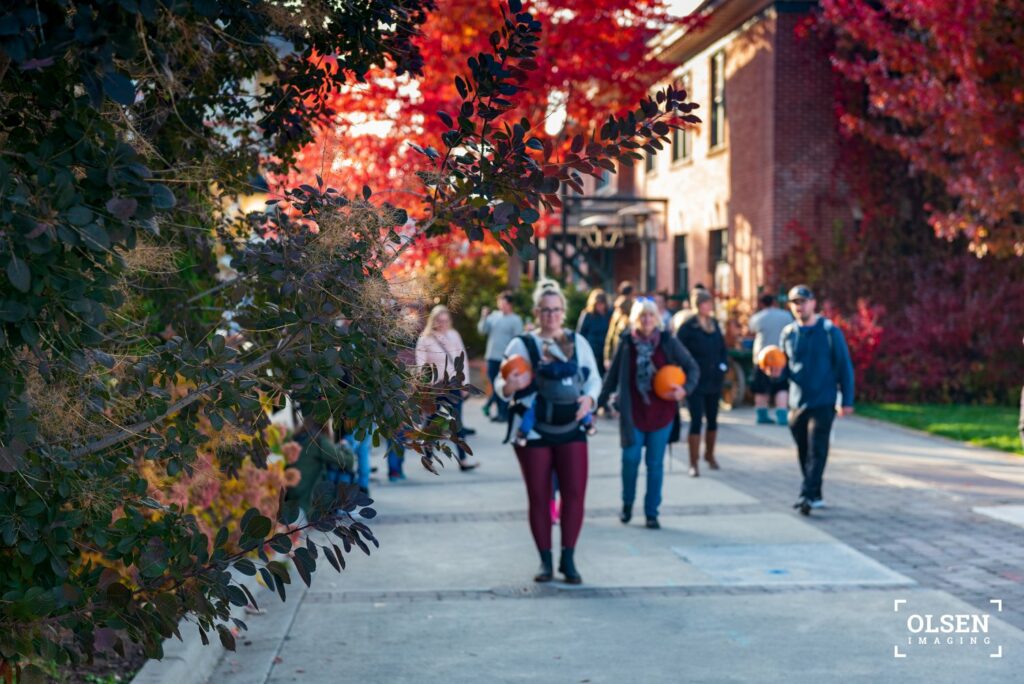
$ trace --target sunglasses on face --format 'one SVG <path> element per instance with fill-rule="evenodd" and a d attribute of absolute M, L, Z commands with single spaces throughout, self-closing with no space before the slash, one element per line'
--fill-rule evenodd
<path fill-rule="evenodd" d="M 542 315 L 545 314 L 551 315 L 559 313 L 564 310 L 561 308 L 549 308 L 545 307 L 538 310 Z"/>
<path fill-rule="evenodd" d="M 808 300 L 802 299 L 794 299 L 790 301 L 791 306 L 792 305 L 799 306 L 805 303 Z"/>

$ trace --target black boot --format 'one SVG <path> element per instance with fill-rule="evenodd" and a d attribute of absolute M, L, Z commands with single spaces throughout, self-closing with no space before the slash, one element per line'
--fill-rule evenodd
<path fill-rule="evenodd" d="M 552 552 L 549 550 L 545 551 L 540 551 L 540 565 L 537 573 L 534 578 L 534 582 L 550 582 L 553 578 L 553 567 Z"/>
<path fill-rule="evenodd" d="M 563 548 L 561 554 L 559 568 L 559 572 L 563 574 L 565 578 L 565 582 L 569 584 L 582 584 L 582 578 L 574 564 L 574 548 Z"/>
<path fill-rule="evenodd" d="M 632 515 L 632 504 L 623 504 L 622 511 L 620 514 L 620 520 L 623 524 L 627 524 L 630 522 Z"/>

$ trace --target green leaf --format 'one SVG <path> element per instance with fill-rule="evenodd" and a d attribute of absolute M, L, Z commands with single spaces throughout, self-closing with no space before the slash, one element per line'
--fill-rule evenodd
<path fill-rule="evenodd" d="M 107 601 L 116 608 L 124 608 L 128 604 L 132 597 L 132 592 L 123 584 L 119 582 L 111 583 L 107 588 L 106 593 Z"/>
<path fill-rule="evenodd" d="M 536 246 L 532 242 L 524 245 L 519 249 L 519 253 L 521 257 L 525 260 L 530 260 L 535 259 L 538 253 Z"/>
<path fill-rule="evenodd" d="M 24 293 L 29 291 L 31 284 L 31 275 L 28 265 L 20 258 L 12 255 L 6 269 L 7 275 L 12 285 L 18 290 Z"/>
<path fill-rule="evenodd" d="M 126 221 L 134 215 L 138 207 L 138 201 L 133 198 L 113 198 L 108 200 L 105 206 L 108 212 L 116 218 L 122 221 Z"/>
<path fill-rule="evenodd" d="M 227 627 L 222 624 L 218 624 L 216 628 L 222 644 L 225 649 L 231 651 L 235 651 L 236 649 L 235 638 Z"/>
<path fill-rule="evenodd" d="M 272 521 L 267 517 L 261 515 L 257 515 L 252 517 L 243 530 L 243 534 L 247 537 L 258 539 L 263 539 L 269 534 L 272 528 Z"/>
<path fill-rule="evenodd" d="M 286 554 L 290 552 L 292 547 L 291 539 L 286 535 L 276 535 L 270 542 L 269 546 L 275 551 L 282 554 Z"/>
<path fill-rule="evenodd" d="M 233 585 L 229 585 L 226 590 L 229 602 L 236 606 L 244 607 L 248 604 L 248 600 L 245 594 L 239 586 Z"/>
<path fill-rule="evenodd" d="M 153 207 L 159 210 L 171 210 L 176 204 L 176 200 L 174 195 L 170 189 L 165 185 L 161 184 L 154 184 L 151 189 L 151 196 L 153 203 Z"/>
<path fill-rule="evenodd" d="M 166 571 L 168 556 L 166 548 L 163 541 L 160 538 L 154 537 L 149 539 L 148 543 L 140 556 L 138 566 L 141 572 L 144 577 L 153 578 L 161 575 Z"/>
<path fill-rule="evenodd" d="M 79 227 L 89 224 L 93 219 L 93 212 L 85 206 L 77 205 L 68 210 L 66 215 L 69 223 Z"/>
<path fill-rule="evenodd" d="M 108 251 L 111 246 L 109 235 L 103 227 L 96 223 L 91 223 L 80 229 L 85 246 L 94 251 L 101 252 Z"/>
<path fill-rule="evenodd" d="M 134 86 L 130 78 L 125 75 L 118 72 L 108 72 L 103 77 L 102 84 L 104 92 L 112 99 L 116 102 L 125 106 L 130 106 L 134 103 L 136 94 Z"/>
<path fill-rule="evenodd" d="M 239 572 L 248 576 L 254 576 L 256 573 L 256 568 L 254 563 L 250 559 L 242 558 L 234 562 L 233 567 Z"/>

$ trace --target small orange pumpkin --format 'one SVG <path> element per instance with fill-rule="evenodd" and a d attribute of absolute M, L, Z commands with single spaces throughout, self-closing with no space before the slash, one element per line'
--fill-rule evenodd
<path fill-rule="evenodd" d="M 786 366 L 788 361 L 785 352 L 777 346 L 773 345 L 768 345 L 761 349 L 758 356 L 757 363 L 759 368 L 766 373 L 776 372 L 780 371 Z"/>
<path fill-rule="evenodd" d="M 532 369 L 527 359 L 520 355 L 516 354 L 504 359 L 500 367 L 500 372 L 504 380 L 507 380 L 510 374 L 514 372 L 525 373 L 530 373 Z"/>
<path fill-rule="evenodd" d="M 664 365 L 657 371 L 653 380 L 653 387 L 656 395 L 665 400 L 672 401 L 672 394 L 674 386 L 683 386 L 686 381 L 686 375 L 681 367 L 674 365 Z"/>

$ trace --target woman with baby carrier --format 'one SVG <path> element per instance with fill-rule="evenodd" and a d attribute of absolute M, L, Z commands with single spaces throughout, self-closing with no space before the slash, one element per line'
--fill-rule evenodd
<path fill-rule="evenodd" d="M 627 328 L 623 333 L 605 379 L 599 402 L 606 402 L 613 391 L 618 393 L 617 408 L 620 418 L 620 442 L 622 449 L 622 493 L 623 507 L 619 518 L 624 525 L 631 520 L 639 468 L 642 454 L 646 463 L 646 487 L 644 506 L 647 528 L 659 530 L 658 514 L 662 493 L 664 456 L 674 424 L 679 415 L 679 404 L 698 385 L 700 370 L 695 360 L 680 342 L 665 328 L 660 311 L 652 299 L 642 298 L 632 304 Z M 667 396 L 659 396 L 655 389 L 655 378 L 659 369 L 667 365 L 679 366 L 687 375 L 682 385 L 672 384 Z"/>
<path fill-rule="evenodd" d="M 528 363 L 529 370 L 514 371 L 496 377 L 495 390 L 511 401 L 509 435 L 519 432 L 524 416 L 529 416 L 528 424 L 514 448 L 520 464 L 528 495 L 530 528 L 540 556 L 540 568 L 534 579 L 539 583 L 553 580 L 551 497 L 553 473 L 557 475 L 562 501 L 560 518 L 561 540 L 560 572 L 569 584 L 579 584 L 583 580 L 574 563 L 574 552 L 583 521 L 588 464 L 586 421 L 596 405 L 601 383 L 594 352 L 585 339 L 563 328 L 566 300 L 558 284 L 549 280 L 541 280 L 534 291 L 534 315 L 539 324 L 538 328 L 512 339 L 505 351 L 505 359 L 518 355 Z"/>

